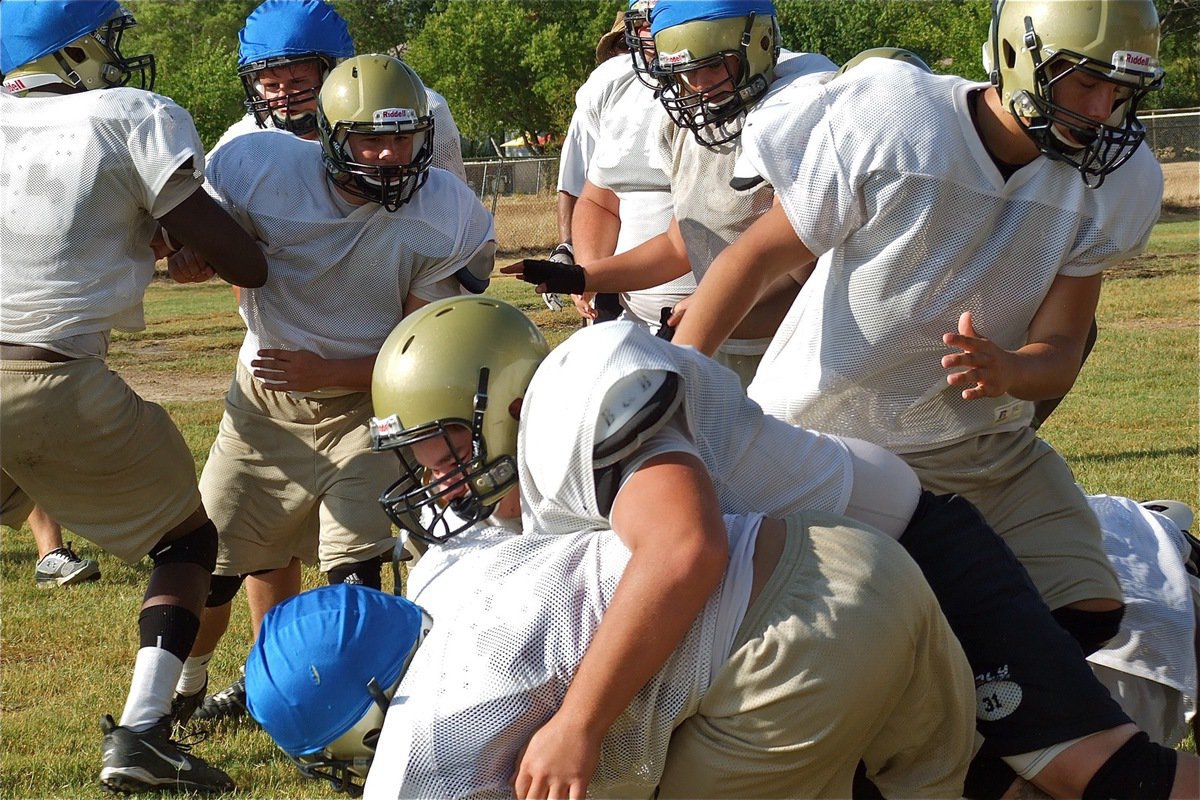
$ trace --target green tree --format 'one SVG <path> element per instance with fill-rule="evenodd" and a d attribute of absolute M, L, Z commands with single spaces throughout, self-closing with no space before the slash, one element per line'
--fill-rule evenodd
<path fill-rule="evenodd" d="M 361 53 L 390 53 L 398 48 L 403 49 L 409 41 L 417 35 L 435 6 L 435 0 L 333 0 L 333 5 L 341 16 L 346 20 L 357 51 Z"/>
<path fill-rule="evenodd" d="M 244 94 L 236 73 L 238 34 L 248 14 L 260 0 L 129 0 L 125 4 L 135 15 L 139 25 L 129 34 L 128 52 L 152 52 L 156 58 L 157 77 L 155 91 L 172 98 L 191 113 L 205 146 L 210 148 L 224 130 L 244 113 L 242 105 Z"/>
<path fill-rule="evenodd" d="M 616 10 L 622 6 L 621 0 L 583 0 L 579 2 L 560 2 L 556 0 L 441 0 L 417 36 L 410 40 L 405 58 L 428 84 L 447 97 L 461 131 L 468 137 L 484 137 L 499 131 L 519 131 L 531 142 L 539 132 L 561 133 L 566 130 L 574 105 L 574 93 L 594 66 L 595 43 L 611 26 Z"/>

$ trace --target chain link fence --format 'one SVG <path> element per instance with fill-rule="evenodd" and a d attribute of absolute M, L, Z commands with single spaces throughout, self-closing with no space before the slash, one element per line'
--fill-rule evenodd
<path fill-rule="evenodd" d="M 557 190 L 558 157 L 470 161 L 465 162 L 467 181 L 485 206 L 494 216 L 499 250 L 504 253 L 549 253 L 559 241 L 557 219 Z"/>
<path fill-rule="evenodd" d="M 1200 160 L 1200 109 L 1168 109 L 1143 112 L 1139 117 L 1147 131 L 1145 140 L 1161 163 L 1168 163 Z"/>

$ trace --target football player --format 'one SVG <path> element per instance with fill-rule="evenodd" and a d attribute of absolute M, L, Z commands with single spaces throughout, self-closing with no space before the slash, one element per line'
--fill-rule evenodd
<path fill-rule="evenodd" d="M 640 81 L 630 58 L 614 58 L 597 67 L 576 94 L 577 116 L 585 136 L 592 144 L 586 175 L 572 221 L 575 253 L 584 264 L 630 249 L 666 231 L 673 215 L 670 187 L 657 143 L 663 121 L 662 108 L 651 89 Z M 695 277 L 689 272 L 661 286 L 620 294 L 624 318 L 635 320 L 657 333 L 663 319 L 663 308 L 672 308 L 695 289 Z M 634 0 L 622 31 L 627 42 L 640 42 L 639 31 L 649 30 L 647 0 Z M 581 315 L 595 320 L 596 309 L 577 302 Z"/>
<path fill-rule="evenodd" d="M 771 81 L 779 85 L 834 73 L 835 65 L 822 55 L 782 51 L 774 7 L 770 0 L 739 4 L 707 0 L 689 4 L 698 17 L 711 19 L 713 29 L 725 34 L 736 27 L 739 78 L 732 91 L 724 93 L 717 112 L 696 120 L 697 109 L 678 102 L 667 87 L 655 87 L 670 120 L 662 119 L 661 131 L 653 137 L 661 151 L 655 156 L 669 175 L 674 219 L 665 233 L 617 255 L 569 267 L 528 260 L 501 269 L 552 291 L 624 292 L 652 288 L 693 272 L 695 280 L 701 279 L 716 256 L 772 204 L 773 190 L 761 181 L 730 186 L 734 165 L 740 151 L 739 133 L 745 109 L 762 97 Z M 740 374 L 744 385 L 748 384 L 773 334 L 800 288 L 795 279 L 785 276 L 770 287 L 728 340 L 721 343 L 717 359 Z M 643 35 L 631 35 L 635 66 L 659 58 Z M 649 12 L 658 15 L 657 5 Z"/>
<path fill-rule="evenodd" d="M 974 503 L 1021 560 L 1055 616 L 1090 653 L 1116 634 L 1122 612 L 1121 588 L 1102 547 L 1099 525 L 1061 457 L 1030 429 L 1032 400 L 1061 396 L 1074 380 L 1099 293 L 1101 270 L 1143 249 L 1161 202 L 1162 173 L 1145 147 L 1135 109 L 1160 84 L 1157 13 L 1152 2 L 1010 2 L 997 3 L 986 50 L 992 85 L 979 85 L 890 60 L 870 59 L 835 80 L 778 86 L 742 115 L 742 152 L 735 179 L 773 185 L 777 200 L 713 265 L 678 326 L 679 341 L 712 353 L 776 280 L 811 272 L 748 390 L 768 413 L 790 422 L 876 442 L 902 455 L 929 490 L 960 493 Z M 715 43 L 713 22 L 695 17 L 694 4 L 663 1 L 652 23 L 666 101 L 699 131 L 709 130 L 728 102 L 728 76 L 737 66 L 738 37 L 727 29 Z M 1156 795 L 1195 790 L 1196 762 L 1167 756 L 1124 726 L 1078 743 L 1040 772 L 1034 764 L 1020 771 L 1051 794 L 1073 796 L 1092 790 L 1129 792 L 1115 777 L 1140 774 L 1121 763 L 1159 764 L 1144 781 Z"/>
<path fill-rule="evenodd" d="M 232 138 L 262 129 L 287 131 L 306 139 L 317 140 L 316 107 L 317 97 L 324 80 L 337 63 L 355 54 L 354 45 L 345 20 L 325 0 L 266 0 L 251 12 L 239 34 L 238 74 L 245 92 L 247 114 L 223 134 L 213 152 Z M 458 129 L 444 97 L 426 86 L 429 107 L 434 120 L 432 164 L 466 180 Z"/>
<path fill-rule="evenodd" d="M 101 783 L 113 791 L 176 790 L 222 791 L 234 788 L 230 777 L 170 740 L 171 693 L 195 637 L 217 550 L 217 531 L 199 500 L 191 451 L 163 408 L 140 398 L 105 363 L 111 329 L 143 329 L 142 297 L 154 273 L 153 237 L 163 247 L 160 227 L 214 265 L 223 279 L 247 287 L 261 286 L 267 277 L 266 259 L 253 239 L 202 190 L 204 152 L 190 115 L 169 99 L 152 93 L 154 57 L 123 55 L 120 40 L 135 20 L 115 2 L 61 1 L 0 3 L 0 70 L 5 76 L 0 102 L 0 135 L 5 175 L 0 187 L 3 296 L 0 305 L 0 367 L 3 522 L 19 526 L 22 520 L 8 513 L 25 495 L 77 533 L 132 564 L 147 555 L 154 561 L 138 620 L 140 644 L 120 725 L 105 715 Z"/>
<path fill-rule="evenodd" d="M 464 182 L 431 165 L 433 122 L 422 82 L 405 63 L 385 55 L 363 55 L 343 61 L 324 80 L 317 108 L 319 143 L 283 135 L 253 135 L 234 138 L 212 155 L 206 188 L 259 240 L 269 242 L 273 277 L 261 288 L 240 293 L 240 311 L 247 328 L 223 418 L 199 483 L 206 507 L 223 528 L 210 604 L 178 694 L 198 704 L 209 658 L 228 623 L 230 604 L 245 575 L 257 573 L 264 590 L 250 596 L 253 627 L 270 606 L 300 590 L 300 563 L 318 561 L 331 582 L 350 580 L 380 586 L 380 558 L 394 547 L 388 518 L 377 507 L 379 492 L 395 479 L 395 461 L 370 451 L 368 389 L 375 354 L 401 317 L 431 300 L 487 288 L 495 250 L 492 219 Z M 209 705 L 239 706 L 240 684 Z"/>
<path fill-rule="evenodd" d="M 1017 560 L 971 505 L 957 496 L 922 493 L 916 476 L 899 457 L 864 441 L 810 432 L 765 415 L 742 391 L 736 375 L 690 349 L 675 347 L 624 321 L 577 332 L 537 366 L 544 348 L 531 321 L 496 300 L 457 298 L 436 305 L 402 322 L 381 351 L 372 384 L 375 411 L 384 418 L 376 422 L 376 446 L 400 452 L 404 474 L 384 500 L 395 521 L 431 542 L 447 539 L 490 514 L 500 497 L 518 485 L 525 528 L 552 534 L 609 527 L 643 549 L 651 570 L 650 586 L 637 593 L 637 613 L 656 618 L 655 636 L 666 637 L 666 620 L 689 613 L 684 605 L 704 576 L 687 562 L 712 533 L 694 521 L 708 508 L 711 514 L 760 511 L 778 518 L 806 508 L 844 515 L 896 538 L 921 568 L 972 665 L 977 684 L 978 728 L 990 747 L 1018 769 L 1042 779 L 1067 773 L 1077 779 L 1090 757 L 1092 773 L 1137 730 L 1089 670 L 1071 636 L 1055 621 Z M 1143 747 L 1140 738 L 1101 771 L 1160 784 L 1175 768 L 1173 751 Z M 984 756 L 972 796 L 998 796 L 1014 779 L 1002 762 L 1004 786 L 977 787 L 990 776 Z M 560 730 L 564 720 L 551 720 L 545 731 Z M 1090 736 L 1082 748 L 1066 750 L 1077 739 Z M 668 580 L 678 567 L 680 587 Z"/>
<path fill-rule="evenodd" d="M 736 557 L 724 567 L 717 587 L 661 666 L 640 683 L 629 682 L 627 698 L 597 742 L 597 760 L 591 773 L 569 783 L 509 781 L 522 746 L 580 685 L 633 564 L 620 536 L 606 530 L 554 536 L 489 528 L 429 550 L 409 575 L 411 601 L 358 587 L 323 587 L 292 599 L 269 612 L 246 668 L 250 712 L 303 769 L 347 787 L 365 773 L 367 798 L 542 797 L 692 797 L 849 797 L 858 760 L 864 759 L 891 797 L 958 797 L 972 745 L 971 675 L 965 659 L 918 570 L 886 536 L 833 515 L 803 512 L 781 522 L 754 515 L 725 517 L 720 524 Z M 688 746 L 691 731 L 710 728 L 726 735 L 729 746 L 718 759 Z M 873 658 L 859 658 L 862 641 L 872 641 Z M 392 699 L 385 720 L 374 697 Z M 819 683 L 796 679 L 809 672 L 825 672 Z M 647 612 L 638 623 L 651 628 L 658 622 Z"/>

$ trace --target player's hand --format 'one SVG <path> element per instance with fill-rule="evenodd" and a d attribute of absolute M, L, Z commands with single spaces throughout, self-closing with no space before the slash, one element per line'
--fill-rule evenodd
<path fill-rule="evenodd" d="M 216 273 L 207 262 L 188 247 L 185 247 L 169 257 L 167 266 L 169 276 L 175 281 L 182 284 L 204 282 L 214 277 Z"/>
<path fill-rule="evenodd" d="M 274 349 L 259 349 L 257 359 L 251 361 L 253 375 L 264 382 L 265 388 L 277 391 L 291 391 L 306 392 L 318 390 L 328 385 L 325 379 L 328 373 L 328 367 L 325 359 L 311 352 Z"/>
<path fill-rule="evenodd" d="M 576 309 L 580 316 L 587 320 L 594 321 L 598 318 L 598 313 L 592 303 L 596 293 L 586 292 L 582 294 L 572 294 L 571 298 Z"/>
<path fill-rule="evenodd" d="M 666 321 L 666 325 L 673 329 L 678 327 L 682 321 L 689 305 L 690 305 L 692 298 L 691 294 L 681 300 L 672 308 L 669 316 Z"/>
<path fill-rule="evenodd" d="M 562 264 L 554 261 L 537 259 L 525 259 L 501 268 L 501 274 L 514 276 L 521 280 L 535 285 L 538 292 L 545 293 L 582 294 L 586 289 L 586 274 L 581 266 L 570 264 Z"/>
<path fill-rule="evenodd" d="M 954 371 L 946 377 L 949 385 L 964 387 L 961 393 L 962 398 L 966 400 L 1005 395 L 1013 383 L 1016 368 L 1015 355 L 974 331 L 972 313 L 968 311 L 960 315 L 957 332 L 944 334 L 943 341 L 947 346 L 958 348 L 961 352 L 945 356 L 940 360 L 943 368 Z"/>
<path fill-rule="evenodd" d="M 515 796 L 520 800 L 583 800 L 599 759 L 602 738 L 563 720 L 557 714 L 538 730 L 518 755 L 515 773 L 512 780 Z"/>

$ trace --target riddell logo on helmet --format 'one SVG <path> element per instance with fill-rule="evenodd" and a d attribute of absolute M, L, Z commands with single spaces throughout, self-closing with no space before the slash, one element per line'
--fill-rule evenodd
<path fill-rule="evenodd" d="M 1158 66 L 1158 61 L 1153 57 L 1140 52 L 1119 50 L 1114 52 L 1113 61 L 1114 68 L 1118 71 L 1155 72 Z"/>
<path fill-rule="evenodd" d="M 23 81 L 19 78 L 15 78 L 13 79 L 4 81 L 3 86 L 4 90 L 13 93 L 25 91 L 27 87 Z"/>
<path fill-rule="evenodd" d="M 386 108 L 376 110 L 373 114 L 373 123 L 379 124 L 415 123 L 418 117 L 416 113 L 413 109 L 405 108 Z"/>
<path fill-rule="evenodd" d="M 674 53 L 666 54 L 660 53 L 658 57 L 659 63 L 664 66 L 677 66 L 691 62 L 693 59 L 689 50 L 685 49 Z"/>

